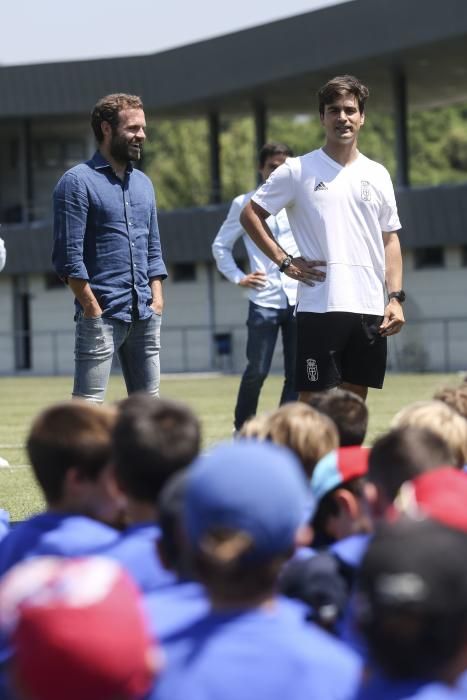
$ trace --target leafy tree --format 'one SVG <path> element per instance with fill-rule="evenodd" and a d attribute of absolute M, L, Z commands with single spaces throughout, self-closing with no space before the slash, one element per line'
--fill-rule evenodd
<path fill-rule="evenodd" d="M 168 120 L 150 121 L 145 152 L 145 169 L 155 184 L 159 208 L 166 209 L 204 205 L 210 202 L 210 166 L 207 119 Z M 408 135 L 410 158 L 410 184 L 424 186 L 467 181 L 467 104 L 410 113 L 408 119 Z M 228 201 L 238 194 L 253 189 L 256 183 L 257 172 L 253 118 L 246 117 L 222 118 L 220 138 L 222 195 L 223 201 Z M 319 118 L 315 115 L 271 114 L 268 120 L 268 140 L 286 142 L 298 156 L 322 145 L 323 133 Z M 384 164 L 394 177 L 396 168 L 394 123 L 389 113 L 370 112 L 360 137 L 360 147 L 367 156 Z"/>
<path fill-rule="evenodd" d="M 148 124 L 148 137 L 145 148 L 144 170 L 155 184 L 158 209 L 171 209 L 203 205 L 209 203 L 210 187 L 209 160 L 208 125 L 204 119 L 192 119 L 190 120 L 151 120 Z"/>

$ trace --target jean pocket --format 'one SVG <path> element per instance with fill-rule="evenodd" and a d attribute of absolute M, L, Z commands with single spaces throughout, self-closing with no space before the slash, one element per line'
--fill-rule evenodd
<path fill-rule="evenodd" d="M 89 323 L 96 322 L 102 320 L 102 313 L 101 315 L 94 317 L 85 317 L 83 314 L 82 317 L 81 317 L 84 322 Z"/>

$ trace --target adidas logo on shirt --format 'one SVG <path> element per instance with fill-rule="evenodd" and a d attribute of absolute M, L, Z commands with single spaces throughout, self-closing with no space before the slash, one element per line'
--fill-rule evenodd
<path fill-rule="evenodd" d="M 322 191 L 326 190 L 327 191 L 328 189 L 325 183 L 321 181 L 315 186 L 314 190 L 315 192 L 318 191 Z"/>

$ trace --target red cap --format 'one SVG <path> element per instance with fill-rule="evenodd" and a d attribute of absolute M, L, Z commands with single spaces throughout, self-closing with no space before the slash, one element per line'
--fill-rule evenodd
<path fill-rule="evenodd" d="M 394 510 L 396 514 L 405 514 L 417 518 L 423 515 L 455 529 L 467 532 L 467 477 L 466 473 L 450 466 L 443 466 L 425 473 L 402 485 L 394 504 Z"/>
<path fill-rule="evenodd" d="M 346 447 L 342 447 L 329 453 L 319 460 L 313 471 L 310 483 L 311 492 L 317 504 L 328 493 L 340 485 L 355 478 L 366 476 L 368 472 L 369 451 L 367 448 L 359 446 L 350 446 Z"/>
<path fill-rule="evenodd" d="M 154 679 L 156 664 L 152 662 L 153 646 L 149 638 L 139 593 L 134 583 L 116 562 L 99 557 L 67 560 L 50 557 L 43 557 L 17 564 L 4 578 L 0 587 L 0 625 L 10 636 L 13 648 L 12 662 L 15 675 L 29 694 L 37 700 L 105 700 L 115 697 L 128 699 L 140 697 L 149 690 Z"/>

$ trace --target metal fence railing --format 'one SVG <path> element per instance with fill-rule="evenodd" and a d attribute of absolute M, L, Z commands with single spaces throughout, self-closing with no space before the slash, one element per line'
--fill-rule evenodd
<path fill-rule="evenodd" d="M 446 318 L 438 317 L 409 320 L 401 333 L 389 341 L 388 370 L 407 372 L 438 371 L 443 372 L 467 370 L 467 316 Z M 161 364 L 163 372 L 197 372 L 210 371 L 241 372 L 245 364 L 246 326 L 242 324 L 211 327 L 206 325 L 174 326 L 163 326 L 162 337 Z M 0 333 L 0 375 L 10 375 L 26 372 L 39 375 L 63 375 L 73 373 L 74 329 L 59 330 L 42 330 L 29 333 Z M 282 365 L 281 343 L 279 339 L 273 361 L 272 371 L 281 371 Z"/>

